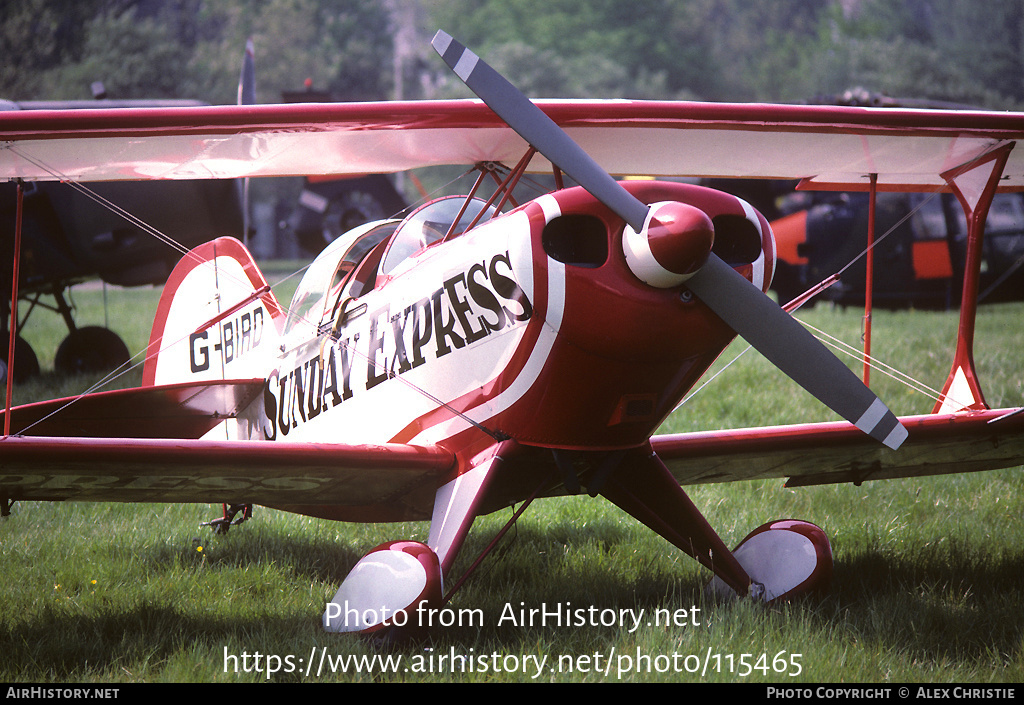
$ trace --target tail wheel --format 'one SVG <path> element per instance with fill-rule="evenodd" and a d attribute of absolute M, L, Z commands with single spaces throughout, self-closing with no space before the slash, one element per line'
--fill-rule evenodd
<path fill-rule="evenodd" d="M 58 349 L 54 362 L 55 371 L 61 374 L 69 374 L 110 371 L 127 362 L 130 356 L 126 345 L 114 332 L 106 328 L 94 326 L 75 329 L 67 336 Z"/>

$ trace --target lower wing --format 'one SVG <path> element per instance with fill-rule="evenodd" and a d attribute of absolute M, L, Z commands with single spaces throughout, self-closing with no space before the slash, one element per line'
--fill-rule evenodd
<path fill-rule="evenodd" d="M 786 477 L 788 487 L 845 482 L 859 483 L 870 480 L 980 471 L 1024 465 L 1024 415 L 1019 408 L 905 417 L 900 419 L 910 434 L 899 451 L 892 451 L 867 438 L 848 423 L 840 422 L 667 435 L 652 438 L 652 447 L 682 485 Z"/>
<path fill-rule="evenodd" d="M 226 502 L 309 508 L 320 516 L 328 506 L 337 518 L 384 521 L 429 518 L 436 488 L 446 480 L 456 464 L 453 455 L 445 449 L 398 444 L 361 445 L 200 439 L 203 434 L 261 397 L 262 379 L 182 384 L 122 390 L 19 407 L 11 411 L 11 435 L 0 439 L 0 498 L 6 500 L 61 500 L 149 502 Z"/>

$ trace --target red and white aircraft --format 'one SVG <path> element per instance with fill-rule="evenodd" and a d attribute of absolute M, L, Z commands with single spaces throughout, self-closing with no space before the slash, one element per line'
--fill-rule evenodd
<path fill-rule="evenodd" d="M 826 535 L 806 522 L 774 522 L 758 529 L 732 553 L 680 487 L 689 484 L 784 476 L 792 484 L 853 481 L 1006 467 L 1024 464 L 1024 414 L 986 408 L 972 363 L 973 299 L 985 212 L 995 190 L 1024 188 L 1024 158 L 1013 142 L 1024 135 L 1024 115 L 825 107 L 642 102 L 530 102 L 476 56 L 441 31 L 433 41 L 438 53 L 484 101 L 295 105 L 0 115 L 0 176 L 25 180 L 173 179 L 384 172 L 441 164 L 479 164 L 482 179 L 514 163 L 490 201 L 471 195 L 429 202 L 403 219 L 369 223 L 336 240 L 310 265 L 288 309 L 281 307 L 242 244 L 226 237 L 200 246 L 183 259 L 164 288 L 146 357 L 143 387 L 9 408 L 0 447 L 0 497 L 6 510 L 14 500 L 230 502 L 234 507 L 259 504 L 330 519 L 366 522 L 430 519 L 427 543 L 397 541 L 374 548 L 354 567 L 323 615 L 329 631 L 378 632 L 404 623 L 417 609 L 441 606 L 453 563 L 474 517 L 514 503 L 585 490 L 615 503 L 713 571 L 717 588 L 772 601 L 805 591 L 828 577 L 832 557 Z M 855 375 L 766 296 L 775 261 L 774 241 L 766 219 L 735 196 L 673 181 L 615 181 L 608 173 L 804 179 L 808 187 L 955 191 L 969 216 L 974 275 L 965 283 L 962 325 L 952 370 L 935 414 L 898 420 Z M 654 436 L 660 425 L 737 333 L 847 421 L 763 429 Z M 527 170 L 554 173 L 555 191 L 517 203 L 513 190 Z M 563 172 L 580 186 L 562 187 Z"/>

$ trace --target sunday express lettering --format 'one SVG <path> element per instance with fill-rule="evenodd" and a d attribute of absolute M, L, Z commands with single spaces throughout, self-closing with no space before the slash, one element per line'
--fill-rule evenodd
<path fill-rule="evenodd" d="M 318 354 L 287 371 L 275 371 L 266 381 L 264 392 L 264 410 L 268 420 L 263 432 L 268 440 L 273 440 L 354 397 L 353 379 L 366 382 L 360 388 L 368 391 L 385 381 L 479 341 L 494 333 L 529 319 L 534 311 L 528 297 L 511 275 L 512 269 L 508 252 L 495 256 L 445 280 L 431 295 L 403 308 L 392 310 L 389 304 L 366 315 L 361 329 L 345 335 L 337 345 L 324 347 Z"/>

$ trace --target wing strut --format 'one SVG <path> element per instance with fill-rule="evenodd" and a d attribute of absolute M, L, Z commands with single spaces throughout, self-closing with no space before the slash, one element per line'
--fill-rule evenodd
<path fill-rule="evenodd" d="M 17 336 L 18 286 L 23 213 L 24 187 L 20 178 L 17 182 L 17 197 L 12 282 L 10 322 L 8 353 L 6 367 L 6 391 L 4 433 L 5 438 L 10 435 L 10 412 L 12 400 L 14 362 Z"/>
<path fill-rule="evenodd" d="M 1008 158 L 1015 144 L 1011 142 L 1002 145 L 969 164 L 947 172 L 942 175 L 961 203 L 967 221 L 968 239 L 957 341 L 952 367 L 942 390 L 940 400 L 933 409 L 933 413 L 952 413 L 965 408 L 977 410 L 989 408 L 981 391 L 973 356 L 973 345 L 985 222 Z"/>
<path fill-rule="evenodd" d="M 17 191 L 12 283 L 9 339 L 6 372 L 6 389 L 4 423 L 4 439 L 10 436 L 10 413 L 12 401 L 14 362 L 17 337 L 17 313 L 19 270 L 22 229 L 24 191 L 23 182 L 18 178 L 16 187 Z M 8 516 L 15 501 L 4 493 L 0 498 L 0 517 Z"/>
<path fill-rule="evenodd" d="M 870 384 L 871 336 L 872 313 L 873 303 L 874 259 L 875 230 L 878 174 L 870 173 L 868 226 L 866 256 L 865 297 L 865 310 L 863 320 L 863 343 L 864 347 L 863 362 L 863 381 L 866 387 Z"/>

